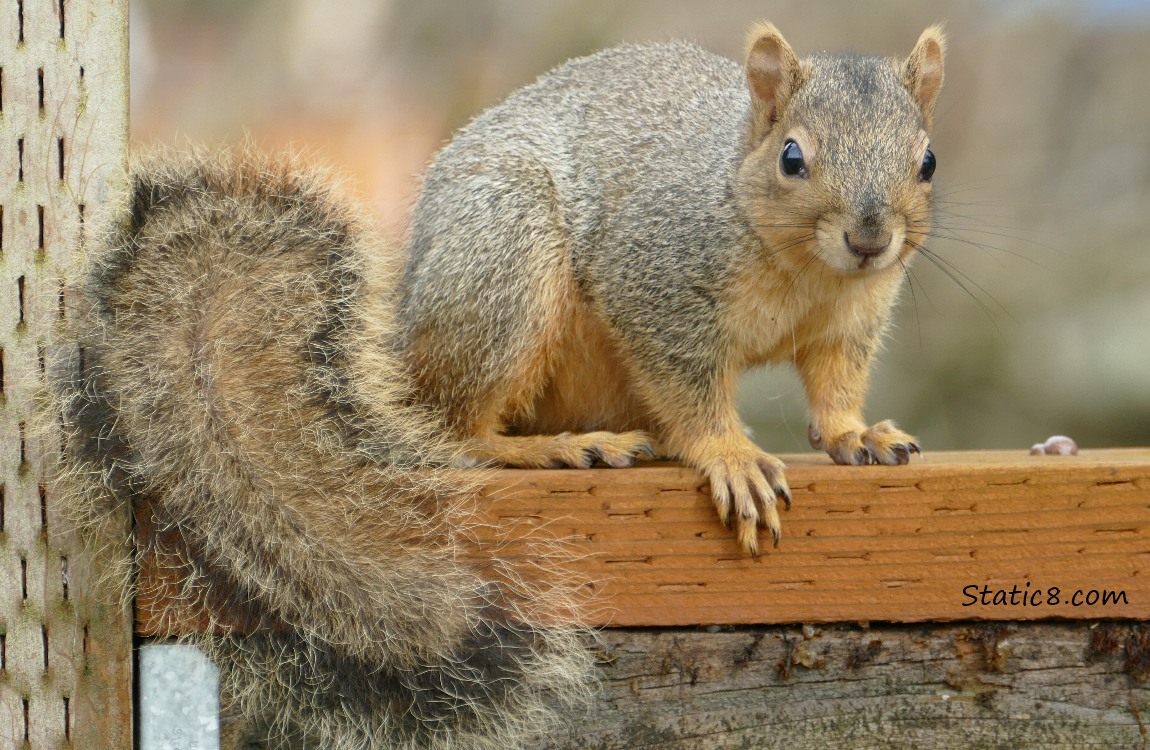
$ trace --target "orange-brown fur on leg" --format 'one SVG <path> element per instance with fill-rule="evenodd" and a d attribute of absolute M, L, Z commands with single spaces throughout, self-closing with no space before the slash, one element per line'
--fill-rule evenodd
<path fill-rule="evenodd" d="M 828 313 L 828 322 L 838 319 L 873 321 L 868 327 L 845 324 L 825 326 L 818 336 L 802 340 L 794 354 L 794 363 L 805 385 L 810 413 L 809 439 L 813 448 L 826 451 L 837 464 L 906 464 L 912 452 L 921 452 L 917 441 L 887 420 L 868 429 L 861 416 L 872 361 L 887 323 L 891 304 L 885 299 L 898 291 L 889 274 L 885 285 L 879 284 L 866 295 L 854 295 L 858 309 L 851 307 L 849 298 L 841 302 L 838 317 Z"/>

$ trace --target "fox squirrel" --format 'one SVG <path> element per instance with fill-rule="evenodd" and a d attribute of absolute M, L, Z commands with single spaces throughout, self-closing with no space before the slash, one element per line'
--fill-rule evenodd
<path fill-rule="evenodd" d="M 121 210 L 96 244 L 77 292 L 87 310 L 70 332 L 83 349 L 80 372 L 54 385 L 67 440 L 58 483 L 86 523 L 99 523 L 113 506 L 146 499 L 163 531 L 153 553 L 181 572 L 185 600 L 174 607 L 210 617 L 213 633 L 196 638 L 221 667 L 227 717 L 246 717 L 256 735 L 234 740 L 269 747 L 518 748 L 535 745 L 562 711 L 590 694 L 592 660 L 581 630 L 566 623 L 567 599 L 523 584 L 500 561 L 468 562 L 460 556 L 461 521 L 483 475 L 465 466 L 491 462 L 522 466 L 627 465 L 646 452 L 680 458 L 707 473 L 721 518 L 737 522 L 740 542 L 754 553 L 759 523 L 779 534 L 776 498 L 790 502 L 782 464 L 750 443 L 734 410 L 736 376 L 755 363 L 794 361 L 812 403 L 811 442 L 844 463 L 904 463 L 919 445 L 888 421 L 866 428 L 859 415 L 868 372 L 908 259 L 929 228 L 931 156 L 926 133 L 942 79 L 942 35 L 928 28 L 906 61 L 821 55 L 799 62 L 774 26 L 753 28 L 745 68 L 684 43 L 620 47 L 567 63 L 479 117 L 442 150 L 427 172 L 405 255 L 387 250 L 326 176 L 292 159 L 238 151 L 156 155 L 135 164 Z M 230 633 L 225 616 L 239 613 L 255 627 L 246 636 Z"/>
<path fill-rule="evenodd" d="M 745 70 L 686 43 L 621 47 L 567 63 L 473 120 L 435 157 L 414 212 L 399 313 L 407 359 L 420 401 L 445 414 L 451 431 L 473 459 L 520 466 L 626 465 L 647 450 L 682 460 L 706 474 L 720 519 L 737 525 L 741 545 L 755 554 L 759 524 L 780 537 L 776 500 L 791 503 L 782 463 L 753 445 L 736 412 L 737 377 L 748 368 L 765 363 L 793 362 L 802 378 L 811 410 L 810 443 L 840 463 L 906 463 L 920 445 L 888 420 L 867 428 L 861 413 L 868 375 L 911 255 L 929 231 L 934 158 L 926 135 L 943 78 L 943 36 L 938 26 L 925 30 L 906 62 L 868 57 L 815 55 L 801 63 L 775 27 L 763 23 L 751 29 Z"/>

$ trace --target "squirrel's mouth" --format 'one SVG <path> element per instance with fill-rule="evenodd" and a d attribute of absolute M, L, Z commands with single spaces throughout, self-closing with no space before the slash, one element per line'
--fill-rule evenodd
<path fill-rule="evenodd" d="M 897 261 L 898 254 L 893 243 L 882 252 L 869 255 L 861 255 L 851 254 L 848 259 L 848 271 L 855 273 L 869 273 L 882 271 L 894 265 Z"/>
<path fill-rule="evenodd" d="M 849 275 L 878 272 L 896 264 L 905 244 L 905 231 L 896 220 L 880 226 L 866 226 L 858 228 L 838 217 L 824 217 L 818 224 L 816 230 L 816 252 L 825 265 L 841 273 Z"/>

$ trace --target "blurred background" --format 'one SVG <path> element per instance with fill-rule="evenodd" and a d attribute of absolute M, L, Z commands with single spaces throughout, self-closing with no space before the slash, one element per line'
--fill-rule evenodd
<path fill-rule="evenodd" d="M 717 53 L 740 58 L 744 31 L 753 19 L 770 18 L 800 55 L 819 50 L 852 50 L 905 57 L 925 25 L 946 20 L 950 41 L 932 145 L 937 157 L 938 235 L 928 245 L 942 260 L 917 259 L 872 386 L 867 419 L 895 418 L 930 450 L 957 448 L 1026 448 L 1054 433 L 1068 434 L 1085 447 L 1150 444 L 1150 0 L 877 1 L 489 0 L 132 0 L 132 125 L 135 143 L 226 143 L 250 136 L 263 147 L 300 146 L 344 170 L 389 230 L 400 235 L 425 162 L 458 126 L 564 59 L 624 41 L 688 38 Z M 789 370 L 749 374 L 742 393 L 742 411 L 763 447 L 776 451 L 806 450 L 806 415 L 801 385 Z"/>

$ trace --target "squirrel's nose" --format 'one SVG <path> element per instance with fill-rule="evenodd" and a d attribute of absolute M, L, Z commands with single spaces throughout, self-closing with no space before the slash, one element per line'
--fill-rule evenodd
<path fill-rule="evenodd" d="M 889 247 L 892 238 L 891 231 L 876 228 L 866 228 L 852 231 L 844 232 L 843 239 L 849 250 L 854 254 L 861 257 L 871 257 L 879 255 Z"/>

